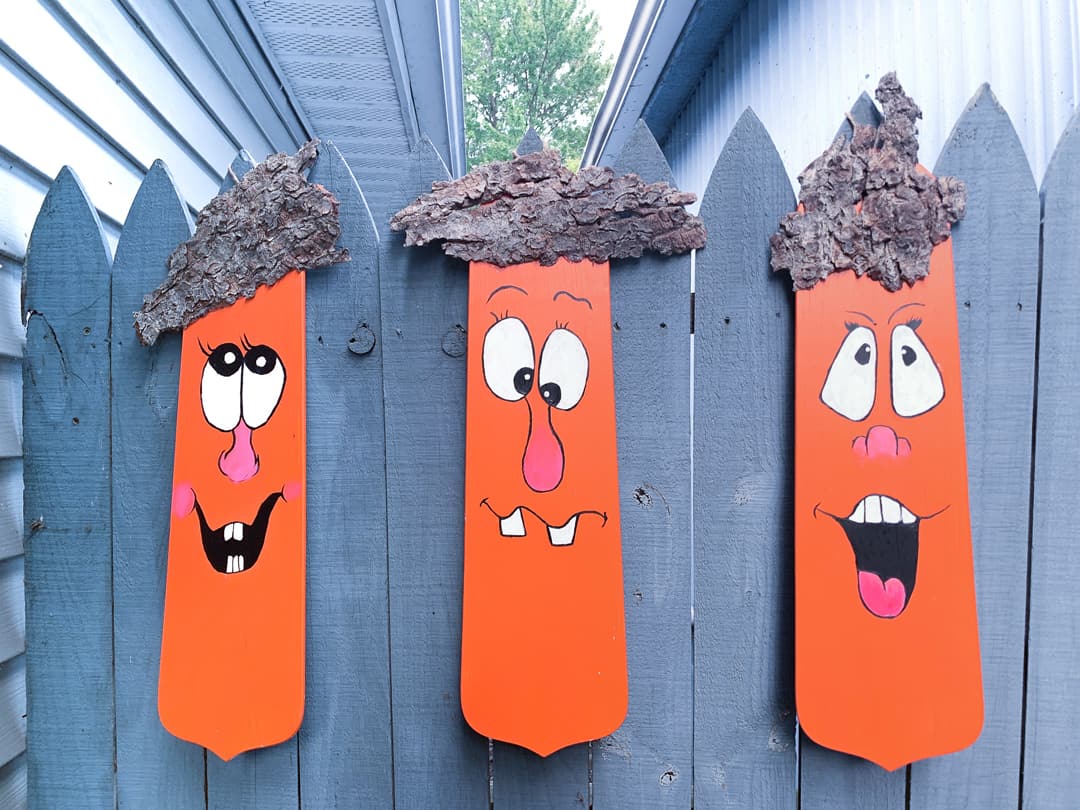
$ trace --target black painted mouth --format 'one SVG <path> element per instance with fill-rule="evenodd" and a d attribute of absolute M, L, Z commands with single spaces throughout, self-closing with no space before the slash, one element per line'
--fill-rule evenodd
<path fill-rule="evenodd" d="M 225 574 L 239 573 L 253 569 L 261 554 L 271 513 L 278 500 L 283 497 L 281 492 L 274 492 L 267 496 L 261 504 L 253 521 L 249 523 L 235 521 L 226 523 L 216 529 L 210 529 L 197 497 L 194 506 L 199 519 L 204 553 L 215 571 Z"/>

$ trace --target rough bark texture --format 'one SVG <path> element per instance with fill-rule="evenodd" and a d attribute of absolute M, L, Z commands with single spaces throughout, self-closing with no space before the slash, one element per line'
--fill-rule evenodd
<path fill-rule="evenodd" d="M 271 285 L 291 270 L 310 270 L 348 260 L 348 251 L 333 247 L 340 233 L 337 199 L 321 185 L 307 183 L 304 174 L 316 161 L 318 140 L 305 144 L 296 155 L 275 154 L 246 173 L 233 188 L 216 196 L 199 212 L 193 237 L 176 248 L 167 261 L 168 273 L 164 283 L 145 298 L 142 309 L 134 314 L 134 327 L 142 344 L 151 346 L 161 332 L 181 329 L 208 312 L 229 305 L 242 297 L 252 297 L 259 285 Z"/>
<path fill-rule="evenodd" d="M 841 136 L 800 175 L 800 210 L 785 215 L 772 239 L 771 269 L 790 272 L 795 290 L 808 289 L 834 272 L 848 270 L 871 276 L 892 292 L 927 275 L 932 247 L 948 238 L 950 225 L 963 217 L 967 191 L 962 181 L 951 177 L 934 177 L 917 168 L 918 139 L 915 121 L 923 115 L 912 99 L 904 94 L 894 72 L 883 76 L 875 94 L 883 109 L 884 120 L 878 128 L 853 123 L 854 133 L 849 143 Z"/>
<path fill-rule="evenodd" d="M 683 209 L 696 199 L 692 193 L 680 192 L 664 182 L 646 184 L 635 173 L 618 176 L 608 167 L 587 167 L 575 174 L 563 165 L 558 151 L 543 150 L 516 155 L 512 160 L 483 165 L 458 180 L 433 183 L 431 194 L 425 194 L 391 217 L 391 228 L 406 232 L 405 245 L 421 245 L 441 239 L 446 254 L 469 261 L 482 261 L 504 266 L 537 260 L 551 266 L 560 256 L 576 262 L 587 258 L 601 263 L 612 258 L 638 257 L 645 249 L 667 254 L 686 252 L 705 245 L 705 232 L 702 220 Z"/>

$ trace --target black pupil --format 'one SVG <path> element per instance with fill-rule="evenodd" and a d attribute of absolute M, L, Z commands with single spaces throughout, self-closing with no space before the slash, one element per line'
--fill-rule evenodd
<path fill-rule="evenodd" d="M 855 354 L 855 360 L 861 365 L 866 365 L 870 362 L 871 356 L 871 348 L 869 344 L 863 343 L 859 348 Z"/>
<path fill-rule="evenodd" d="M 244 364 L 253 373 L 262 375 L 270 373 L 277 366 L 278 360 L 278 355 L 273 349 L 265 345 L 259 345 L 250 348 L 244 358 Z"/>
<path fill-rule="evenodd" d="M 905 366 L 910 366 L 916 361 L 916 353 L 914 349 L 909 346 L 904 346 L 902 349 L 902 360 Z"/>
<path fill-rule="evenodd" d="M 230 376 L 236 373 L 239 369 L 243 360 L 243 356 L 239 347 L 231 343 L 225 343 L 215 348 L 209 357 L 208 362 L 217 374 L 224 376 Z"/>
<path fill-rule="evenodd" d="M 523 367 L 516 372 L 514 378 L 514 386 L 516 391 L 523 396 L 527 395 L 532 388 L 533 380 L 533 368 Z"/>
<path fill-rule="evenodd" d="M 540 393 L 545 402 L 550 406 L 554 407 L 558 405 L 561 399 L 561 389 L 559 385 L 555 383 L 548 383 L 540 386 Z"/>

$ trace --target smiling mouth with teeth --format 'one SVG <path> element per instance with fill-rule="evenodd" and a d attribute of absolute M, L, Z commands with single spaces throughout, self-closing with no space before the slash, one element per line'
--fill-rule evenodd
<path fill-rule="evenodd" d="M 527 506 L 520 505 L 507 515 L 500 515 L 485 498 L 480 505 L 486 507 L 499 521 L 500 535 L 504 537 L 526 537 L 526 531 L 523 513 L 528 512 L 543 523 L 547 530 L 549 542 L 552 546 L 563 547 L 574 545 L 577 524 L 580 517 L 587 515 L 595 515 L 602 519 L 602 527 L 607 521 L 607 513 L 591 510 L 585 510 L 572 514 L 562 526 L 553 525 Z"/>
<path fill-rule="evenodd" d="M 211 528 L 197 499 L 193 502 L 200 524 L 203 549 L 210 564 L 218 573 L 233 574 L 252 569 L 258 560 L 262 550 L 271 513 L 278 500 L 283 497 L 281 492 L 274 492 L 267 496 L 260 506 L 252 523 L 229 522 L 215 529 Z"/>
<path fill-rule="evenodd" d="M 919 517 L 897 500 L 887 495 L 871 494 L 860 500 L 846 517 L 837 516 L 815 506 L 815 512 L 819 511 L 835 520 L 843 529 L 854 552 L 859 596 L 865 608 L 876 617 L 889 619 L 897 617 L 906 609 L 915 588 L 919 548 L 919 530 L 922 521 L 933 517 L 940 512 L 924 517 Z"/>

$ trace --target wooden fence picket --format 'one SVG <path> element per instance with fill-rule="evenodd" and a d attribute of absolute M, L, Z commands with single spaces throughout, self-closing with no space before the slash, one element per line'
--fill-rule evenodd
<path fill-rule="evenodd" d="M 120 235 L 112 275 L 112 437 L 111 476 L 113 500 L 113 630 L 115 638 L 117 798 L 119 808 L 143 808 L 157 796 L 171 796 L 178 806 L 194 807 L 204 803 L 205 766 L 203 749 L 173 737 L 162 727 L 157 710 L 157 676 L 159 668 L 179 372 L 180 335 L 164 334 L 153 348 L 140 345 L 133 328 L 132 315 L 142 304 L 143 297 L 164 280 L 169 253 L 191 235 L 193 224 L 166 166 L 157 160 L 143 180 Z"/>
<path fill-rule="evenodd" d="M 24 498 L 26 566 L 27 781 L 32 807 L 107 807 L 114 796 L 114 723 L 112 603 L 110 445 L 110 257 L 99 219 L 75 174 L 65 166 L 48 191 L 30 237 L 26 260 L 27 349 L 24 370 Z"/>
<path fill-rule="evenodd" d="M 1080 345 L 1080 291 L 1077 287 L 1080 228 L 1080 208 L 1075 200 L 1080 183 L 1080 116 L 1075 116 L 1066 129 L 1054 153 L 1042 186 L 1042 271 L 1039 315 L 1037 401 L 1032 519 L 1031 580 L 1022 801 L 1027 808 L 1052 807 L 1064 797 L 1080 796 L 1080 772 L 1075 766 L 1075 748 L 1062 742 L 1073 739 L 1080 715 L 1080 630 L 1075 603 L 1068 595 L 1080 575 L 1074 519 L 1078 504 L 1075 474 L 1080 467 L 1080 435 L 1076 428 L 1076 404 L 1080 402 L 1080 376 L 1076 375 L 1075 347 Z"/>
<path fill-rule="evenodd" d="M 770 273 L 768 241 L 782 215 L 795 207 L 790 183 L 772 139 L 749 108 L 739 119 L 722 151 L 703 196 L 701 211 L 708 233 L 708 243 L 696 256 L 694 422 L 694 800 L 699 807 L 795 807 L 796 763 L 793 673 L 792 423 L 793 419 L 792 330 L 793 319 L 790 281 Z"/>
<path fill-rule="evenodd" d="M 962 364 L 971 519 L 986 714 L 982 735 L 972 747 L 953 755 L 911 765 L 910 809 L 919 810 L 946 807 L 1017 807 L 1023 696 L 1035 346 L 1038 299 L 1040 202 L 1026 157 L 1010 120 L 986 84 L 976 94 L 956 124 L 935 167 L 935 174 L 962 177 L 968 188 L 967 212 L 953 235 Z"/>

